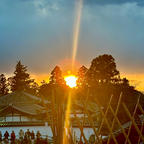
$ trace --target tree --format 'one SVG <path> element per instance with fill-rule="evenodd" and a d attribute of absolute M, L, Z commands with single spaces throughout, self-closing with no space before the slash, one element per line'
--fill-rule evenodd
<path fill-rule="evenodd" d="M 27 67 L 21 64 L 21 61 L 18 61 L 18 62 L 15 68 L 16 68 L 14 72 L 14 76 L 10 78 L 9 77 L 9 82 L 11 87 L 11 91 L 26 91 L 26 89 L 30 87 L 30 85 L 33 81 L 34 80 L 30 79 L 30 76 L 27 72 Z"/>
<path fill-rule="evenodd" d="M 50 83 L 46 83 L 44 80 L 41 84 L 41 86 L 39 88 L 39 95 L 43 98 L 50 100 L 51 100 L 52 92 L 53 87 L 52 86 Z"/>
<path fill-rule="evenodd" d="M 105 55 L 101 55 L 92 60 L 91 65 L 86 75 L 88 82 L 89 83 L 93 84 L 100 83 L 111 82 L 116 76 L 118 79 L 119 75 L 119 71 L 116 69 L 116 65 L 115 60 L 111 55 L 103 54 Z"/>
<path fill-rule="evenodd" d="M 65 94 L 65 83 L 64 79 L 62 75 L 62 71 L 61 71 L 60 67 L 56 66 L 51 73 L 51 75 L 49 84 L 42 84 L 44 85 L 40 88 L 44 90 L 49 89 L 49 93 L 51 93 L 51 99 L 50 97 L 51 102 L 52 112 L 51 117 L 54 123 L 51 126 L 52 131 L 53 133 L 54 141 L 56 141 L 56 143 L 61 143 L 62 138 L 63 134 L 62 132 L 64 128 L 64 114 L 65 112 L 64 107 L 64 103 L 66 103 Z M 48 90 L 47 93 L 48 95 Z"/>
<path fill-rule="evenodd" d="M 83 85 L 85 81 L 85 77 L 86 73 L 88 70 L 85 66 L 84 66 L 80 67 L 80 69 L 78 71 L 77 77 L 78 76 L 77 84 L 79 87 Z"/>
<path fill-rule="evenodd" d="M 1 74 L 0 77 L 0 95 L 4 95 L 8 94 L 9 88 L 8 90 L 7 80 L 4 74 Z"/>
<path fill-rule="evenodd" d="M 27 92 L 33 95 L 37 96 L 39 92 L 39 86 L 34 80 L 26 90 L 26 92 Z"/>
<path fill-rule="evenodd" d="M 62 72 L 59 66 L 56 66 L 51 73 L 50 82 L 50 84 L 54 84 L 61 85 L 65 84 L 64 77 L 63 79 Z"/>

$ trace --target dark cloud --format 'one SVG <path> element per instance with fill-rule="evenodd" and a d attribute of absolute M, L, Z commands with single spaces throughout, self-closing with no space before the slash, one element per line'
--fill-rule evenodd
<path fill-rule="evenodd" d="M 144 6 L 144 1 L 142 0 L 84 0 L 84 3 L 87 4 L 93 5 L 94 4 L 102 5 L 113 4 L 119 4 L 130 3 L 135 2 L 140 6 Z M 48 0 L 44 0 L 46 4 L 50 4 L 55 2 L 60 3 L 64 5 L 66 5 L 70 4 L 70 5 L 74 3 L 75 1 L 79 1 L 77 0 L 52 0 L 54 1 Z M 30 1 L 35 1 L 33 0 L 18 0 L 21 1 L 25 2 Z"/>
<path fill-rule="evenodd" d="M 84 0 L 85 4 L 90 4 L 91 5 L 96 4 L 101 5 L 114 4 L 120 4 L 129 3 L 136 2 L 138 5 L 143 6 L 144 5 L 144 1 L 142 0 Z"/>

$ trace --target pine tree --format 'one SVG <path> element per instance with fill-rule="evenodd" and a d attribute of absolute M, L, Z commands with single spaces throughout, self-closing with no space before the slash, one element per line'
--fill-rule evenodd
<path fill-rule="evenodd" d="M 63 85 L 65 83 L 64 79 L 62 75 L 62 72 L 59 66 L 56 66 L 51 73 L 50 82 L 50 84 L 54 84 Z"/>
<path fill-rule="evenodd" d="M 11 88 L 11 91 L 25 91 L 28 87 L 29 89 L 30 85 L 33 81 L 34 80 L 30 79 L 30 76 L 27 72 L 27 67 L 21 64 L 21 60 L 20 62 L 19 60 L 16 66 L 16 68 L 14 72 L 14 76 L 10 78 L 9 79 L 10 84 Z"/>
<path fill-rule="evenodd" d="M 9 89 L 8 91 L 8 89 L 7 80 L 4 74 L 1 74 L 0 77 L 0 95 L 4 95 L 8 94 Z"/>
<path fill-rule="evenodd" d="M 78 75 L 77 73 L 78 78 L 77 82 L 78 86 L 82 86 L 84 84 L 85 80 L 85 75 L 88 70 L 85 66 L 84 66 L 80 67 L 80 69 L 78 71 Z"/>

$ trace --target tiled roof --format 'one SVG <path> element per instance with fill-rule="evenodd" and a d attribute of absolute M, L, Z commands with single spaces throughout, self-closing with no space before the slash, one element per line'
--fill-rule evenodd
<path fill-rule="evenodd" d="M 0 97 L 0 115 L 2 115 L 9 112 L 14 111 L 15 111 L 26 114 L 33 115 L 39 115 L 40 113 L 44 113 L 44 108 L 42 106 L 38 105 L 38 102 L 42 101 L 41 100 L 41 99 L 35 96 L 33 96 L 25 92 L 14 92 L 7 95 L 3 96 Z"/>

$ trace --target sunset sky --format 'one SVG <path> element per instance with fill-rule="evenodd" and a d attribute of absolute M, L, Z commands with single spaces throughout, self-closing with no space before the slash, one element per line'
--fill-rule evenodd
<path fill-rule="evenodd" d="M 74 29 L 76 13 L 76 8 L 78 0 L 0 0 L 0 73 L 4 73 L 8 75 L 12 74 L 17 61 L 21 60 L 23 64 L 28 66 L 28 70 L 33 76 L 39 80 L 46 78 L 55 66 L 59 64 L 64 71 L 69 70 L 72 56 L 72 50 Z M 82 65 L 89 67 L 92 59 L 99 55 L 106 53 L 107 54 L 111 54 L 116 60 L 118 70 L 120 71 L 121 75 L 127 77 L 133 85 L 137 87 L 137 89 L 144 91 L 144 0 L 84 0 L 82 9 L 80 31 L 79 35 L 78 48 L 76 59 L 76 66 L 79 67 Z"/>

